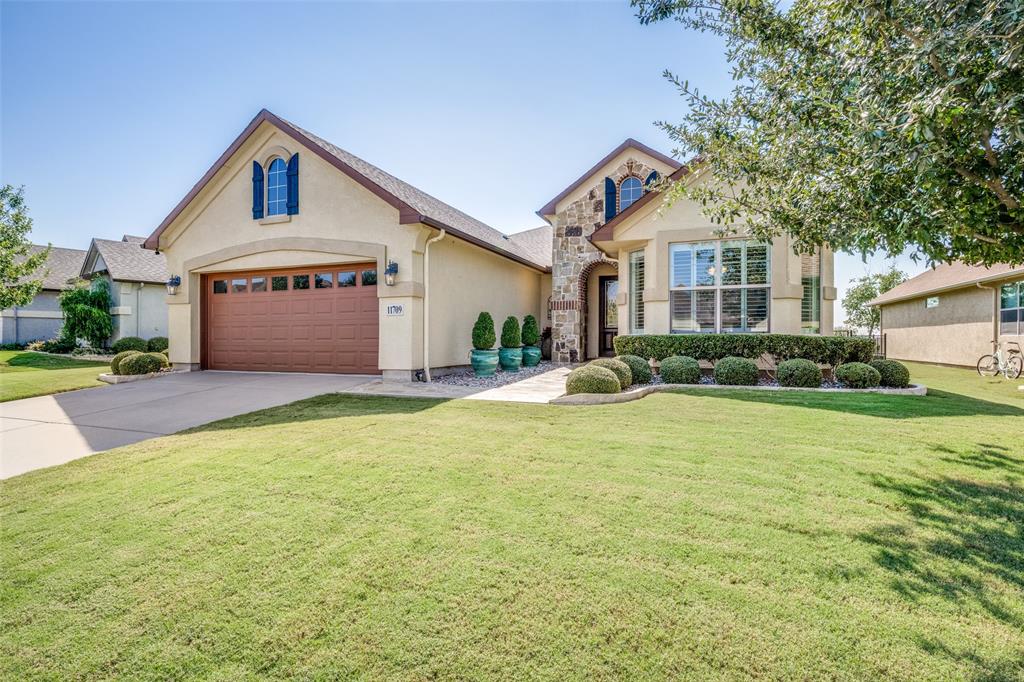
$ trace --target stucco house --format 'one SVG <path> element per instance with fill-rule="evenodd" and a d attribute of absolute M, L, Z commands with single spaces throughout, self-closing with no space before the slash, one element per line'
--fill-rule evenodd
<path fill-rule="evenodd" d="M 533 315 L 552 330 L 554 360 L 575 361 L 610 353 L 615 334 L 724 331 L 832 333 L 832 253 L 799 256 L 784 238 L 767 245 L 740 238 L 721 239 L 696 206 L 682 200 L 666 208 L 657 187 L 663 177 L 701 183 L 704 177 L 700 166 L 686 166 L 631 139 L 618 146 L 537 212 L 546 224 L 517 234 L 506 235 L 286 120 L 263 109 L 146 240 L 144 246 L 166 256 L 168 275 L 181 281 L 176 293 L 167 296 L 171 361 L 176 368 L 369 373 L 404 380 L 467 365 L 472 324 L 483 309 L 499 323 L 507 316 Z"/>
<path fill-rule="evenodd" d="M 166 285 L 168 274 L 165 257 L 141 247 L 146 238 L 124 235 L 121 240 L 92 239 L 77 275 L 86 280 L 105 279 L 110 289 L 113 327 L 111 342 L 127 336 L 134 336 L 146 339 L 167 336 L 167 320 Z"/>
<path fill-rule="evenodd" d="M 979 357 L 992 351 L 994 341 L 1024 343 L 1024 266 L 996 265 L 991 267 L 971 266 L 958 263 L 940 265 L 905 282 L 868 303 L 881 309 L 881 327 L 888 358 L 960 366 L 975 366 Z"/>
<path fill-rule="evenodd" d="M 42 289 L 28 305 L 14 307 L 0 311 L 0 344 L 24 344 L 34 341 L 51 339 L 58 335 L 63 323 L 63 316 L 59 303 L 59 294 L 78 278 L 87 252 L 77 249 L 51 247 L 44 270 Z M 29 250 L 32 254 L 45 250 L 46 246 L 32 245 Z"/>

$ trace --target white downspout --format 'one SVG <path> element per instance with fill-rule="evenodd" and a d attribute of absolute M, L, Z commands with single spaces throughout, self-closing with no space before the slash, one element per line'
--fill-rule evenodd
<path fill-rule="evenodd" d="M 429 249 L 430 245 L 443 239 L 446 235 L 446 229 L 441 229 L 438 235 L 427 240 L 424 247 L 424 283 L 423 306 L 423 359 L 424 381 L 428 383 L 431 382 L 429 355 Z"/>

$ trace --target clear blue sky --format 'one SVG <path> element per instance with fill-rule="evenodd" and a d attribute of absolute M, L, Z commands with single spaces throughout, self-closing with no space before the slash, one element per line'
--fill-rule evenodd
<path fill-rule="evenodd" d="M 683 103 L 661 74 L 668 67 L 714 96 L 728 92 L 729 72 L 719 40 L 672 25 L 640 26 L 627 2 L 555 3 L 99 3 L 0 2 L 0 109 L 0 181 L 25 186 L 37 242 L 84 249 L 91 238 L 150 233 L 261 107 L 268 108 L 507 233 L 540 225 L 534 211 L 625 138 L 631 136 L 670 154 L 672 146 L 653 121 L 679 119 Z M 837 283 L 886 267 L 882 258 L 837 257 Z M 901 258 L 905 270 L 921 271 Z"/>

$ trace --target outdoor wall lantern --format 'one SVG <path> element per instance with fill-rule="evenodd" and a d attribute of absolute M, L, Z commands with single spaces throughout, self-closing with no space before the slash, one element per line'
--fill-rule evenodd
<path fill-rule="evenodd" d="M 167 291 L 168 295 L 176 295 L 179 287 L 181 283 L 181 278 L 177 275 L 173 275 L 168 279 L 166 283 Z"/>
<path fill-rule="evenodd" d="M 388 262 L 384 272 L 385 276 L 385 282 L 387 286 L 394 286 L 398 272 L 398 263 L 392 260 Z"/>

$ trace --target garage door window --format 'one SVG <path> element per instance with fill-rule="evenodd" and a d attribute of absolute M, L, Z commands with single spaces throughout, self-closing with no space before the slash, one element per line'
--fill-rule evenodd
<path fill-rule="evenodd" d="M 314 276 L 315 288 L 320 289 L 326 289 L 333 288 L 333 273 L 327 272 L 329 273 L 316 273 Z"/>
<path fill-rule="evenodd" d="M 227 280 L 214 280 L 213 285 L 213 294 L 227 294 Z"/>
<path fill-rule="evenodd" d="M 248 281 L 244 278 L 240 278 L 236 279 L 232 279 L 232 284 L 231 289 L 232 293 L 245 293 L 247 290 L 247 285 Z"/>
<path fill-rule="evenodd" d="M 293 283 L 292 290 L 305 290 L 309 289 L 309 275 L 293 275 Z"/>
<path fill-rule="evenodd" d="M 356 273 L 352 270 L 347 272 L 338 272 L 338 287 L 355 287 L 357 283 L 356 280 Z"/>
<path fill-rule="evenodd" d="M 258 292 L 265 292 L 267 284 L 266 277 L 253 277 L 251 281 L 251 291 L 255 293 Z"/>
<path fill-rule="evenodd" d="M 271 278 L 271 291 L 286 291 L 288 288 L 288 276 L 275 276 Z"/>
<path fill-rule="evenodd" d="M 362 286 L 375 286 L 377 283 L 377 273 L 375 269 L 362 271 Z"/>

